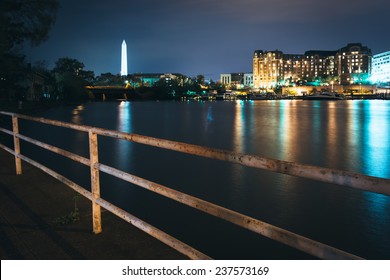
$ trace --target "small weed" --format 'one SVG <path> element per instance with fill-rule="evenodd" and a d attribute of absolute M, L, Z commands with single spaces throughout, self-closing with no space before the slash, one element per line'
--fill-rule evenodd
<path fill-rule="evenodd" d="M 55 220 L 54 218 L 53 224 L 58 225 L 66 225 L 71 224 L 75 222 L 80 220 L 80 216 L 79 211 L 77 206 L 77 202 L 81 195 L 77 194 L 71 199 L 74 201 L 74 210 L 69 213 L 69 214 L 58 217 Z"/>
<path fill-rule="evenodd" d="M 79 220 L 80 219 L 79 214 L 79 212 L 77 208 L 76 207 L 75 211 L 71 211 L 69 214 L 62 216 L 56 218 L 53 222 L 56 225 L 66 225 L 71 224 Z"/>

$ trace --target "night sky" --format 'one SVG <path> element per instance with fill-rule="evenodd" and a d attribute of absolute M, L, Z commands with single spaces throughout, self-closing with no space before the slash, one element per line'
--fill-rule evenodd
<path fill-rule="evenodd" d="M 153 0 L 143 0 L 139 1 L 127 0 L 60 0 L 60 6 L 57 16 L 57 20 L 50 32 L 48 41 L 33 49 L 27 50 L 28 62 L 33 64 L 39 60 L 47 60 L 49 69 L 53 67 L 56 60 L 62 57 L 76 58 L 85 64 L 85 70 L 92 70 L 97 75 L 107 72 L 118 74 L 120 70 L 120 55 L 122 39 L 126 39 L 128 50 L 128 65 L 129 73 L 141 72 L 148 73 L 180 73 L 191 76 L 201 74 L 218 81 L 220 73 L 241 72 L 252 72 L 252 52 L 257 49 L 268 50 L 279 49 L 285 53 L 302 54 L 308 50 L 335 50 L 353 42 L 359 42 L 371 48 L 373 55 L 390 49 L 390 1 L 386 0 L 322 0 Z"/>

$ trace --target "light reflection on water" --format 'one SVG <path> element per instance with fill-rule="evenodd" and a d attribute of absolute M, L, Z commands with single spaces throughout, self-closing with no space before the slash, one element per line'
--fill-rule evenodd
<path fill-rule="evenodd" d="M 131 107 L 131 103 L 123 101 L 119 103 L 118 112 L 118 121 L 117 126 L 119 131 L 128 133 L 132 133 L 132 124 Z M 119 162 L 120 166 L 128 166 L 132 155 L 132 151 L 131 150 L 132 144 L 127 141 L 122 140 L 118 140 L 116 145 L 112 148 L 116 149 L 117 158 Z"/>
<path fill-rule="evenodd" d="M 284 100 L 279 101 L 193 102 L 132 102 L 87 104 L 82 110 L 69 111 L 73 122 L 207 146 L 278 159 L 352 171 L 390 179 L 390 101 L 320 101 Z M 331 242 L 341 245 L 356 241 L 355 245 L 344 245 L 350 248 L 360 250 L 369 257 L 390 258 L 390 219 L 389 214 L 390 198 L 386 196 L 361 192 L 238 166 L 179 156 L 175 153 L 162 153 L 163 161 L 157 157 L 158 153 L 124 141 L 102 142 L 101 157 L 117 163 L 121 169 L 130 170 L 134 169 L 142 175 L 151 176 L 156 182 L 197 194 L 202 198 L 245 213 L 252 216 L 313 237 L 326 243 Z M 127 198 L 122 194 L 112 195 L 123 199 L 124 206 L 135 207 L 139 203 L 146 214 L 151 215 L 150 210 L 159 204 L 154 201 L 148 202 L 136 192 L 131 192 L 131 204 L 126 205 Z M 195 236 L 190 238 L 190 242 L 199 243 L 207 248 L 213 246 L 212 241 L 198 240 Z M 69 121 L 63 111 L 51 112 L 49 117 Z M 159 217 L 156 222 L 163 226 L 176 223 L 173 215 L 170 222 Z M 225 249 L 219 247 L 211 251 L 221 258 L 227 253 Z M 367 240 L 366 247 L 360 244 L 362 238 Z M 256 252 L 246 257 L 251 258 L 258 256 Z M 328 228 L 339 229 L 332 233 Z M 179 226 L 175 231 L 185 231 Z M 190 231 L 192 225 L 185 225 Z M 211 232 L 213 225 L 207 225 Z M 197 226 L 193 231 L 201 231 Z M 359 237 L 352 237 L 357 232 Z"/>
<path fill-rule="evenodd" d="M 355 148 L 351 151 L 351 156 L 353 159 L 361 164 L 359 172 L 374 176 L 386 178 L 390 178 L 390 173 L 389 169 L 390 163 L 390 123 L 390 110 L 388 102 L 378 101 L 380 100 L 349 102 L 348 106 L 350 114 L 348 117 L 349 121 L 347 125 L 348 130 L 347 134 L 349 144 Z"/>
<path fill-rule="evenodd" d="M 336 102 L 328 102 L 327 107 L 328 113 L 329 115 L 327 129 L 325 134 L 327 135 L 328 139 L 328 144 L 326 144 L 330 147 L 336 147 L 340 145 L 341 144 L 338 140 L 339 138 L 339 134 L 337 133 L 338 129 L 338 125 L 339 125 L 337 117 L 337 111 Z M 329 151 L 327 154 L 327 161 L 329 162 L 330 166 L 335 166 L 338 159 L 337 156 L 337 149 L 335 148 L 333 149 L 329 149 Z"/>
<path fill-rule="evenodd" d="M 72 116 L 73 114 L 72 121 L 73 123 L 78 124 L 82 124 L 82 119 L 80 118 L 81 112 L 85 109 L 84 105 L 81 105 L 77 106 L 74 110 L 73 108 Z"/>
<path fill-rule="evenodd" d="M 237 101 L 236 104 L 235 118 L 234 125 L 234 141 L 235 151 L 241 153 L 245 153 L 245 147 L 244 143 L 246 138 L 246 133 L 245 129 L 246 125 L 245 106 L 245 102 L 243 101 Z M 211 105 L 209 108 L 210 112 L 211 110 Z"/>
<path fill-rule="evenodd" d="M 390 114 L 388 108 L 384 107 L 382 102 L 366 102 L 367 119 L 365 122 L 364 130 L 367 136 L 367 147 L 364 155 L 367 159 L 366 172 L 375 176 L 390 178 L 386 172 L 389 168 L 390 164 L 389 156 L 390 154 L 390 126 L 389 128 Z"/>

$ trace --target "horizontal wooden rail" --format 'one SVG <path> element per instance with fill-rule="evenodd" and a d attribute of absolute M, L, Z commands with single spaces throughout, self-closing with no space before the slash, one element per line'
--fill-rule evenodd
<path fill-rule="evenodd" d="M 154 192 L 181 203 L 211 215 L 217 217 L 264 236 L 317 257 L 325 259 L 360 259 L 359 257 L 342 251 L 324 244 L 317 242 L 294 233 L 272 225 L 242 214 L 186 194 L 136 176 L 99 163 L 99 170 L 106 173 Z"/>
<path fill-rule="evenodd" d="M 42 142 L 31 138 L 29 137 L 18 134 L 15 135 L 20 139 L 40 147 L 55 153 L 66 157 L 73 160 L 74 161 L 81 163 L 88 166 L 90 165 L 90 160 L 86 158 L 73 153 L 54 146 Z"/>
<path fill-rule="evenodd" d="M 209 257 L 186 244 L 144 222 L 100 197 L 99 171 L 106 173 L 166 197 L 183 204 L 227 221 L 289 246 L 320 258 L 331 259 L 359 259 L 359 257 L 313 240 L 242 214 L 172 189 L 103 164 L 98 162 L 97 135 L 115 138 L 197 156 L 240 164 L 246 166 L 294 176 L 316 180 L 383 194 L 390 195 L 390 179 L 373 177 L 351 172 L 343 171 L 260 157 L 255 155 L 249 155 L 162 139 L 87 126 L 5 112 L 0 112 L 0 114 L 11 116 L 13 121 L 14 131 L 10 131 L 3 128 L 0 131 L 13 136 L 15 144 L 23 140 L 91 167 L 91 191 L 86 190 L 68 179 L 48 168 L 20 154 L 20 151 L 14 151 L 0 143 L 0 147 L 13 154 L 17 160 L 21 159 L 39 168 L 70 187 L 92 201 L 93 209 L 94 232 L 98 234 L 101 230 L 100 219 L 100 206 L 106 209 L 191 258 L 202 259 L 208 259 Z M 90 155 L 89 159 L 23 135 L 19 133 L 17 119 L 22 119 L 84 132 L 89 134 L 90 150 Z"/>
<path fill-rule="evenodd" d="M 249 155 L 218 149 L 206 147 L 174 141 L 135 134 L 131 134 L 122 132 L 88 126 L 72 124 L 64 122 L 10 113 L 1 111 L 0 113 L 7 115 L 14 115 L 21 119 L 29 120 L 56 126 L 87 132 L 91 130 L 95 133 L 104 136 L 131 141 L 137 143 L 188 154 L 194 155 L 202 157 L 230 162 L 246 166 L 289 175 L 297 177 L 306 178 L 329 183 L 387 195 L 390 195 L 390 179 L 375 177 L 353 172 L 309 165 L 261 157 L 256 155 Z"/>
<path fill-rule="evenodd" d="M 211 259 L 210 257 L 162 231 L 155 227 L 119 208 L 107 201 L 103 199 L 99 198 L 97 201 L 98 204 L 112 213 L 128 222 L 129 223 L 152 236 L 183 254 L 186 255 L 192 259 L 205 259 L 203 260 Z M 30 164 L 38 168 L 61 182 L 68 186 L 81 195 L 90 200 L 92 200 L 92 193 L 70 180 L 60 174 L 45 166 L 23 155 L 18 155 L 21 159 Z M 0 143 L 0 147 L 14 155 L 15 155 L 15 152 Z"/>
<path fill-rule="evenodd" d="M 165 149 L 218 160 L 230 162 L 246 166 L 299 177 L 330 183 L 382 194 L 390 195 L 390 179 L 374 177 L 352 172 L 308 165 L 274 159 L 270 159 L 253 155 L 247 155 L 229 151 L 195 145 L 174 141 L 133 134 L 94 128 L 93 130 L 100 135 L 108 136 Z"/>

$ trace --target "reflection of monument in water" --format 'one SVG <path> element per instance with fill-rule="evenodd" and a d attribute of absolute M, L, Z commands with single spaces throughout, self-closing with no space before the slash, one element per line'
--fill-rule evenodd
<path fill-rule="evenodd" d="M 127 62 L 127 46 L 125 40 L 123 40 L 121 50 L 121 76 L 126 76 L 128 75 Z"/>

